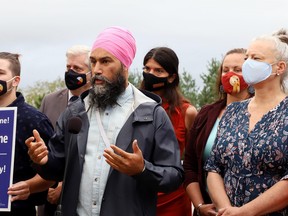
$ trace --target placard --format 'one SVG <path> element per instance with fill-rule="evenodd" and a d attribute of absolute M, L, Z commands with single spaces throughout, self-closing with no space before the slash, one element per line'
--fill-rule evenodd
<path fill-rule="evenodd" d="M 17 107 L 0 107 L 0 212 L 6 212 L 11 210 L 11 203 L 10 198 L 12 197 L 7 194 L 8 188 L 12 185 L 13 181 L 14 159 L 15 139 L 16 133 L 17 111 Z"/>

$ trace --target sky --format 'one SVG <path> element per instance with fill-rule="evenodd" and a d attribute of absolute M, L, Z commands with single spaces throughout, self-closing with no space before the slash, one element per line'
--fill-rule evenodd
<path fill-rule="evenodd" d="M 188 71 L 196 81 L 196 86 L 202 86 L 200 75 L 207 72 L 207 66 L 213 57 L 220 61 L 227 51 L 234 48 L 247 48 L 252 38 L 265 34 L 269 34 L 281 28 L 288 28 L 288 0 L 282 0 L 155 0 L 107 0 L 103 1 L 89 0 L 2 0 L 0 8 L 0 51 L 12 52 L 21 54 L 21 63 L 22 67 L 20 88 L 26 88 L 32 86 L 39 81 L 53 81 L 60 77 L 64 79 L 64 74 L 66 67 L 66 50 L 73 45 L 86 45 L 91 47 L 97 36 L 101 31 L 110 26 L 121 26 L 130 30 L 136 39 L 137 49 L 135 58 L 130 68 L 131 72 L 141 72 L 143 66 L 142 62 L 145 55 L 150 49 L 159 46 L 167 46 L 175 51 L 180 61 L 179 72 Z"/>

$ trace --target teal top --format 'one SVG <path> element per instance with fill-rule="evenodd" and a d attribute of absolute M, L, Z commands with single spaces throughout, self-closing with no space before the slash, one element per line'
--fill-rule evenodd
<path fill-rule="evenodd" d="M 208 138 L 206 144 L 203 155 L 204 164 L 205 163 L 209 156 L 213 145 L 216 138 L 217 132 L 218 127 L 220 120 L 221 119 L 217 118 L 212 129 Z"/>

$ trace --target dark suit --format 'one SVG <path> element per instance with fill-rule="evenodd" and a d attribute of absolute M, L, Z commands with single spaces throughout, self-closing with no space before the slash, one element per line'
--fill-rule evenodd
<path fill-rule="evenodd" d="M 54 129 L 55 129 L 56 122 L 60 115 L 66 108 L 68 104 L 68 96 L 69 90 L 67 89 L 63 89 L 56 92 L 51 93 L 45 96 L 42 101 L 39 110 L 43 113 L 49 118 L 53 125 Z"/>
<path fill-rule="evenodd" d="M 63 89 L 56 92 L 51 93 L 45 96 L 43 99 L 39 110 L 47 116 L 50 120 L 53 125 L 54 129 L 56 128 L 56 122 L 58 119 L 60 115 L 66 108 L 68 103 L 69 91 L 68 89 Z M 50 216 L 54 215 L 54 211 L 56 210 L 57 205 L 51 204 L 47 201 L 46 202 L 45 207 L 43 206 L 39 206 L 38 209 L 38 215 L 41 216 Z"/>

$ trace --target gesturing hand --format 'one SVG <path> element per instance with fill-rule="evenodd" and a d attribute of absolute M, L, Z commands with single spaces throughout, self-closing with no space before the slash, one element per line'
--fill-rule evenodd
<path fill-rule="evenodd" d="M 37 164 L 42 165 L 46 164 L 48 160 L 48 151 L 46 146 L 44 142 L 40 136 L 37 130 L 33 130 L 33 135 L 35 135 L 31 137 L 26 140 L 25 143 L 27 145 L 28 149 L 28 154 L 33 162 Z"/>
<path fill-rule="evenodd" d="M 103 154 L 106 159 L 106 162 L 113 168 L 119 171 L 120 172 L 131 176 L 134 175 L 141 173 L 144 167 L 144 159 L 142 153 L 138 145 L 137 140 L 134 140 L 132 144 L 133 152 L 134 153 L 128 153 L 114 145 L 111 145 L 110 148 L 105 149 Z"/>

